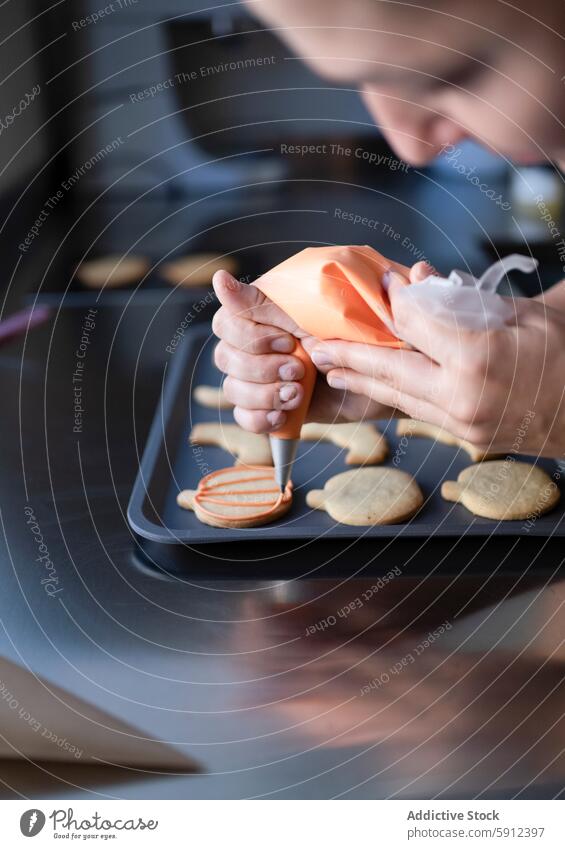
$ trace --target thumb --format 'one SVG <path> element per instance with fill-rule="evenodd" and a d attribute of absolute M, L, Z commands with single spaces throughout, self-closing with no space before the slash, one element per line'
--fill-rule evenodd
<path fill-rule="evenodd" d="M 256 286 L 242 283 L 224 270 L 215 273 L 213 277 L 213 284 L 214 290 L 222 306 L 231 314 L 262 324 L 280 328 L 299 337 L 303 335 L 294 320 L 262 293 Z"/>
<path fill-rule="evenodd" d="M 256 287 L 252 287 L 242 283 L 231 274 L 223 269 L 215 273 L 212 281 L 214 290 L 221 304 L 229 313 L 246 318 L 252 318 L 248 314 L 255 308 L 259 307 L 265 300 L 265 296 Z"/>

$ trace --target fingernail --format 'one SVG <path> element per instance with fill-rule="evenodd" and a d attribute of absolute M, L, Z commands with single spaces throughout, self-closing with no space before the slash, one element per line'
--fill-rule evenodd
<path fill-rule="evenodd" d="M 334 376 L 328 376 L 327 381 L 330 387 L 336 389 L 341 390 L 345 390 L 346 386 L 345 381 L 341 378 Z"/>
<path fill-rule="evenodd" d="M 381 279 L 382 285 L 387 293 L 391 285 L 395 282 L 399 282 L 401 283 L 406 282 L 405 278 L 400 274 L 392 269 L 388 268 L 383 274 Z"/>
<path fill-rule="evenodd" d="M 225 287 L 232 291 L 238 291 L 241 285 L 239 281 L 231 275 L 226 274 L 224 281 Z"/>
<path fill-rule="evenodd" d="M 318 350 L 319 351 L 314 350 L 311 355 L 311 359 L 312 359 L 316 366 L 323 367 L 333 366 L 334 364 L 330 356 L 326 352 Z"/>
<path fill-rule="evenodd" d="M 272 340 L 271 345 L 271 349 L 276 352 L 285 353 L 289 353 L 293 351 L 295 346 L 295 342 L 288 336 L 282 336 L 276 338 Z"/>
<path fill-rule="evenodd" d="M 269 423 L 274 427 L 281 425 L 285 421 L 286 417 L 284 413 L 275 410 L 269 412 L 266 417 Z"/>
<path fill-rule="evenodd" d="M 286 363 L 279 368 L 279 375 L 282 381 L 291 381 L 302 378 L 302 374 L 300 371 L 300 365 L 292 363 Z"/>
<path fill-rule="evenodd" d="M 297 388 L 295 384 L 287 384 L 280 387 L 279 392 L 279 397 L 282 402 L 286 402 L 291 400 L 296 397 L 297 393 Z"/>

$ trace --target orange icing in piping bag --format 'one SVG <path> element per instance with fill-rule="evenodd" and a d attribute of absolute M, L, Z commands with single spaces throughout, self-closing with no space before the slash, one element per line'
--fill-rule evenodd
<path fill-rule="evenodd" d="M 385 271 L 392 269 L 408 277 L 409 269 L 401 264 L 390 261 L 369 246 L 339 246 L 333 247 L 307 248 L 284 261 L 266 273 L 254 283 L 265 295 L 294 319 L 298 326 L 309 334 L 323 340 L 335 339 L 393 347 L 405 347 L 390 329 L 392 314 L 388 296 L 382 284 L 382 277 Z"/>
<path fill-rule="evenodd" d="M 266 507 L 267 509 L 250 514 L 246 513 L 244 518 L 253 520 L 265 517 L 276 510 L 283 500 L 291 499 L 292 486 L 290 482 L 284 493 L 281 493 L 274 480 L 272 467 L 266 466 L 253 467 L 259 474 L 252 476 L 246 475 L 231 478 L 225 482 L 216 479 L 227 473 L 231 473 L 233 469 L 224 469 L 215 471 L 202 478 L 197 489 L 194 499 L 201 511 L 213 517 L 226 518 L 225 514 L 219 514 L 205 507 L 202 502 L 238 507 Z M 272 482 L 272 487 L 241 490 L 234 490 L 229 488 L 231 485 L 256 481 L 267 481 Z M 247 501 L 243 499 L 233 498 L 233 496 L 257 494 L 262 495 L 270 493 L 276 498 L 268 500 Z"/>
<path fill-rule="evenodd" d="M 279 264 L 258 279 L 254 284 L 296 322 L 298 326 L 308 334 L 323 340 L 336 339 L 399 348 L 406 346 L 390 329 L 392 322 L 392 313 L 388 296 L 382 284 L 382 277 L 385 271 L 392 269 L 408 277 L 409 269 L 401 264 L 390 261 L 369 246 L 332 246 L 305 249 Z M 310 402 L 316 379 L 316 368 L 298 341 L 293 354 L 301 359 L 305 367 L 305 376 L 302 381 L 304 396 L 300 406 L 287 414 L 285 425 L 271 435 L 285 439 L 298 439 Z"/>

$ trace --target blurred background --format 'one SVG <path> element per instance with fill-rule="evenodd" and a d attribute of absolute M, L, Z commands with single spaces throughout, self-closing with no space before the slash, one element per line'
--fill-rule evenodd
<path fill-rule="evenodd" d="M 239 274 L 247 281 L 307 244 L 365 243 L 408 265 L 424 257 L 446 273 L 454 267 L 480 272 L 490 260 L 513 249 L 534 254 L 543 262 L 542 279 L 519 278 L 517 284 L 530 293 L 559 278 L 563 266 L 550 233 L 532 200 L 542 187 L 556 217 L 563 212 L 559 186 L 550 169 L 513 167 L 468 143 L 425 169 L 409 167 L 390 152 L 355 91 L 320 79 L 291 54 L 273 32 L 266 31 L 238 4 L 209 3 L 204 10 L 192 0 L 127 0 L 42 3 L 24 0 L 1 6 L 3 75 L 0 91 L 0 138 L 2 227 L 0 248 L 13 259 L 9 297 L 29 293 L 51 301 L 83 292 L 74 270 L 81 261 L 111 254 L 144 255 L 150 268 L 129 287 L 145 294 L 171 288 L 158 272 L 163 261 L 205 250 L 234 258 Z M 125 298 L 124 291 L 104 291 L 104 297 Z M 483 189 L 471 182 L 471 173 L 479 176 Z M 29 243 L 17 248 L 34 227 Z"/>

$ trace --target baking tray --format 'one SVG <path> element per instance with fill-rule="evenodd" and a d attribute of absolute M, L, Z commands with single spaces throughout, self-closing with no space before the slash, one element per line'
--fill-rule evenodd
<path fill-rule="evenodd" d="M 325 512 L 308 509 L 304 497 L 310 489 L 321 488 L 329 477 L 351 468 L 344 463 L 344 452 L 331 444 L 302 442 L 293 471 L 294 493 L 293 508 L 284 518 L 265 526 L 246 529 L 219 529 L 201 523 L 193 513 L 177 507 L 176 498 L 179 489 L 195 488 L 203 474 L 232 464 L 232 457 L 219 447 L 189 445 L 188 436 L 194 424 L 207 421 L 233 422 L 232 412 L 207 409 L 191 399 L 193 388 L 200 384 L 221 385 L 221 376 L 211 361 L 215 340 L 208 324 L 192 327 L 169 361 L 164 378 L 164 388 L 157 408 L 128 506 L 128 520 L 135 533 L 144 539 L 159 543 L 192 545 L 233 542 L 351 539 L 435 538 L 508 536 L 513 537 L 548 537 L 565 535 L 565 499 L 549 514 L 527 524 L 523 521 L 498 522 L 474 516 L 462 506 L 444 501 L 440 494 L 441 481 L 454 478 L 471 462 L 465 452 L 428 440 L 420 439 L 398 440 L 395 420 L 379 423 L 389 442 L 391 450 L 387 465 L 393 465 L 415 476 L 425 496 L 425 504 L 416 516 L 404 524 L 369 527 L 353 527 L 335 523 Z M 538 462 L 551 474 L 557 467 L 552 460 L 542 460 Z"/>

